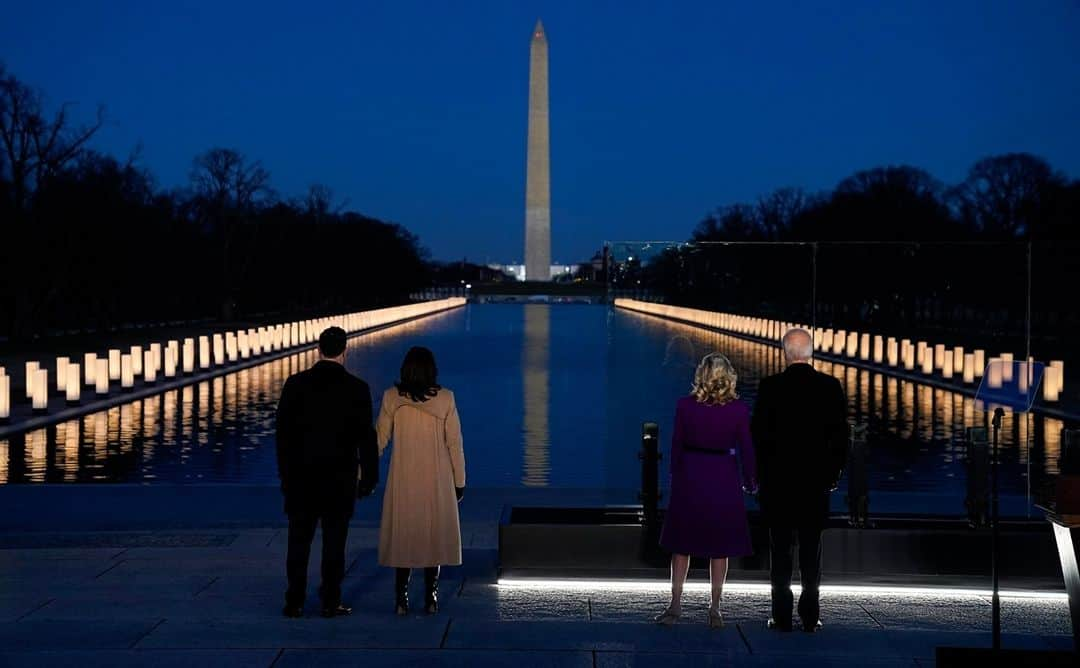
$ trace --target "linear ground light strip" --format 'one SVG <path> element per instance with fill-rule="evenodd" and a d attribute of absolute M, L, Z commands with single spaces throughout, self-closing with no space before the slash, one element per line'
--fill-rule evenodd
<path fill-rule="evenodd" d="M 667 591 L 671 588 L 669 582 L 661 580 L 546 579 L 541 578 L 500 578 L 497 583 L 498 587 L 538 590 L 567 591 Z M 967 588 L 924 587 L 831 584 L 821 586 L 822 594 L 831 594 L 857 596 L 891 596 L 906 597 L 951 596 L 957 597 L 980 596 L 986 597 L 993 593 L 988 589 Z M 1009 589 L 999 591 L 1000 597 L 1007 598 L 1067 601 L 1067 595 L 1063 592 Z M 726 582 L 724 591 L 751 593 L 767 593 L 771 590 L 769 584 L 755 583 Z M 710 591 L 709 582 L 687 581 L 683 591 Z M 802 588 L 794 583 L 791 590 L 797 594 Z"/>

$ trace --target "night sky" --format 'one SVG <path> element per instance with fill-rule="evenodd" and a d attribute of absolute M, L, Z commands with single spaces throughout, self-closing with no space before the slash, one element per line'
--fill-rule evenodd
<path fill-rule="evenodd" d="M 826 190 L 857 169 L 904 163 L 923 167 L 947 183 L 961 180 L 972 162 L 988 154 L 1022 150 L 1038 154 L 1074 179 L 1080 175 L 1080 3 L 1075 0 L 836 2 L 366 2 L 17 2 L 7 0 L 0 21 L 0 58 L 16 76 L 44 90 L 51 102 L 74 101 L 85 118 L 102 102 L 110 120 L 94 146 L 122 157 L 141 144 L 143 162 L 166 188 L 185 184 L 193 155 L 215 145 L 234 147 L 264 162 L 282 196 L 300 195 L 312 181 L 329 185 L 349 208 L 408 226 L 439 259 L 510 262 L 522 259 L 528 52 L 532 26 L 542 17 L 550 43 L 553 260 L 584 260 L 606 239 L 686 239 L 696 222 L 714 206 L 753 198 L 784 185 Z"/>

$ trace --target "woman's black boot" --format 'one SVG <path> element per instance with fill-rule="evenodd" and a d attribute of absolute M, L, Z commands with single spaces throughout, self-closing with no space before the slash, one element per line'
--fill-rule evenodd
<path fill-rule="evenodd" d="M 407 568 L 397 568 L 395 575 L 395 596 L 396 600 L 395 609 L 397 615 L 402 616 L 407 615 L 409 610 L 408 589 L 411 573 L 411 569 Z"/>
<path fill-rule="evenodd" d="M 425 586 L 425 611 L 429 614 L 434 614 L 438 612 L 438 582 L 440 566 L 425 568 L 424 572 Z"/>

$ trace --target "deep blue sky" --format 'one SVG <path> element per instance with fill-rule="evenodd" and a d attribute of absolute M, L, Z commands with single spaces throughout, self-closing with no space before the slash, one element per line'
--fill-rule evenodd
<path fill-rule="evenodd" d="M 282 195 L 299 195 L 310 182 L 326 183 L 355 210 L 406 225 L 440 259 L 519 261 L 522 255 L 528 50 L 532 24 L 542 16 L 550 43 L 553 229 L 553 258 L 565 262 L 586 258 L 605 239 L 684 239 L 708 209 L 790 185 L 823 190 L 857 169 L 899 162 L 922 166 L 947 183 L 961 180 L 973 160 L 991 153 L 1030 150 L 1073 177 L 1080 176 L 1080 7 L 1078 0 L 835 2 L 415 2 L 182 2 L 176 1 L 6 2 L 0 29 L 0 57 L 15 74 L 44 90 L 51 101 L 75 100 L 84 114 L 105 103 L 110 121 L 95 146 L 122 156 L 141 143 L 143 161 L 165 187 L 185 184 L 193 155 L 215 145 L 235 147 L 264 162 Z"/>

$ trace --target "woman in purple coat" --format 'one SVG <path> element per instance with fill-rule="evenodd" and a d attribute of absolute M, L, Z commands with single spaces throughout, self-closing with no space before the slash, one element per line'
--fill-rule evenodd
<path fill-rule="evenodd" d="M 743 494 L 744 490 L 754 492 L 757 486 L 755 460 L 750 434 L 750 410 L 736 394 L 737 373 L 723 354 L 713 353 L 703 358 L 696 370 L 690 395 L 677 402 L 671 453 L 671 497 L 660 539 L 661 546 L 671 552 L 671 603 L 655 620 L 662 625 L 674 624 L 681 615 L 681 598 L 691 555 L 710 559 L 711 595 L 708 623 L 713 629 L 723 626 L 719 605 L 728 568 L 728 558 L 752 554 L 752 549 Z"/>

